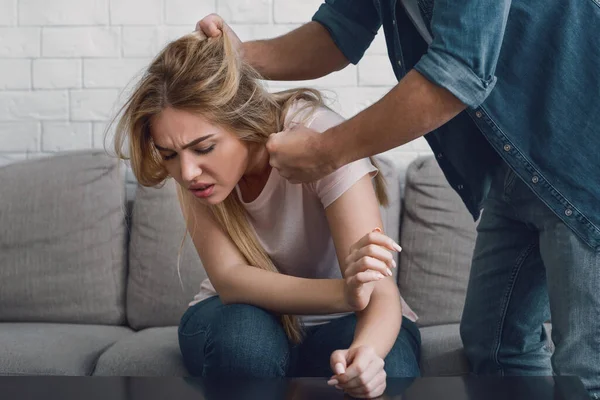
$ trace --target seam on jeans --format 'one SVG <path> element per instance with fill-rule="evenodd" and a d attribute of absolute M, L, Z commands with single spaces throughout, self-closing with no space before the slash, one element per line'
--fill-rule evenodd
<path fill-rule="evenodd" d="M 210 332 L 211 328 L 210 323 L 205 330 L 205 335 L 204 344 L 202 350 L 202 355 L 203 357 L 201 371 L 201 375 L 202 377 L 206 377 L 206 364 L 205 359 L 206 361 L 207 348 L 210 340 L 212 343 L 212 336 Z"/>
<path fill-rule="evenodd" d="M 498 366 L 502 376 L 504 376 L 504 371 L 498 359 L 498 356 L 502 342 L 502 338 L 503 330 L 505 325 L 506 315 L 514 287 L 516 281 L 521 268 L 523 266 L 524 262 L 531 253 L 537 243 L 537 239 L 536 239 L 526 247 L 517 259 L 510 278 L 508 287 L 504 297 L 504 303 L 499 324 L 498 325 L 496 333 L 496 346 L 494 346 L 493 351 L 492 358 L 496 364 Z"/>
<path fill-rule="evenodd" d="M 288 361 L 290 357 L 290 351 L 289 346 L 288 344 L 288 349 L 285 353 L 279 365 L 284 374 L 284 376 L 287 376 L 288 374 L 288 369 L 286 368 Z"/>

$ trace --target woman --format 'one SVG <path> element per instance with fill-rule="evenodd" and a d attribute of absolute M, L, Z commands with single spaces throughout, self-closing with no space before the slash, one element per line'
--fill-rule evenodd
<path fill-rule="evenodd" d="M 382 225 L 377 198 L 385 202 L 382 180 L 371 160 L 365 159 L 351 164 L 312 184 L 291 184 L 271 168 L 265 144 L 270 134 L 301 123 L 321 131 L 342 121 L 338 115 L 324 107 L 317 91 L 301 89 L 272 94 L 260 87 L 260 77 L 237 56 L 227 35 L 208 39 L 197 31 L 169 44 L 152 63 L 123 108 L 116 135 L 116 152 L 124 159 L 123 145 L 128 142 L 132 169 L 140 185 L 155 186 L 172 176 L 177 182 L 179 199 L 189 232 L 209 277 L 180 321 L 179 342 L 185 364 L 191 374 L 212 377 L 253 376 L 331 376 L 329 383 L 356 397 L 374 397 L 384 392 L 386 376 L 417 376 L 420 335 L 415 324 L 416 316 L 401 299 L 390 269 L 396 267 L 391 252 L 401 249 L 377 227 Z"/>

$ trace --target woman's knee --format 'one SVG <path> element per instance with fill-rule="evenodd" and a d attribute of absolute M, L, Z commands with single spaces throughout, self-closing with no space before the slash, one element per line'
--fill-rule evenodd
<path fill-rule="evenodd" d="M 223 305 L 215 314 L 206 333 L 206 341 L 204 351 L 204 365 L 203 376 L 254 376 L 273 377 L 286 375 L 289 355 L 289 341 L 278 318 L 266 311 L 257 307 L 241 304 Z"/>
<path fill-rule="evenodd" d="M 419 365 L 421 341 L 420 333 L 417 326 L 413 322 L 403 318 L 402 328 L 392 348 L 385 359 L 385 370 L 388 377 L 416 377 L 420 376 L 420 369 Z"/>

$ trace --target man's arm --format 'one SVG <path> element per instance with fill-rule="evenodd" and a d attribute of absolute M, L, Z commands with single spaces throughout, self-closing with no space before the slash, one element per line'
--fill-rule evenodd
<path fill-rule="evenodd" d="M 493 89 L 496 81 L 495 72 L 512 0 L 502 0 L 490 3 L 479 0 L 463 0 L 459 5 L 453 0 L 436 0 L 431 24 L 434 38 L 427 52 L 407 75 L 382 99 L 353 118 L 321 134 L 302 128 L 272 135 L 267 144 L 271 165 L 279 170 L 281 175 L 293 182 L 310 182 L 325 176 L 346 163 L 400 146 L 443 125 L 467 107 L 474 108 L 482 104 Z"/>
<path fill-rule="evenodd" d="M 387 94 L 377 102 L 350 119 L 325 131 L 319 141 L 319 154 L 334 158 L 330 160 L 334 169 L 353 161 L 380 153 L 407 143 L 439 127 L 454 117 L 466 108 L 465 104 L 447 90 L 432 83 L 417 71 L 412 70 Z"/>
<path fill-rule="evenodd" d="M 502 0 L 490 3 L 477 0 L 463 0 L 459 7 L 454 0 L 436 0 L 431 23 L 434 39 L 427 52 L 397 86 L 378 102 L 347 122 L 326 132 L 326 148 L 341 155 L 335 164 L 347 162 L 366 156 L 371 155 L 402 145 L 435 129 L 447 122 L 468 106 L 473 108 L 481 104 L 492 91 L 496 81 L 495 72 L 512 0 Z"/>
<path fill-rule="evenodd" d="M 197 23 L 196 27 L 210 37 L 218 36 L 222 30 L 228 32 L 241 52 L 243 58 L 264 77 L 271 80 L 301 80 L 316 79 L 342 69 L 351 62 L 357 64 L 377 33 L 381 25 L 379 14 L 372 2 L 363 0 L 325 0 L 313 16 L 312 21 L 284 35 L 272 39 L 251 41 L 242 43 L 231 29 L 219 15 L 213 14 L 207 16 Z"/>
<path fill-rule="evenodd" d="M 310 182 L 320 179 L 352 161 L 375 155 L 404 144 L 441 126 L 466 108 L 466 105 L 449 91 L 431 82 L 415 70 L 411 70 L 390 92 L 377 102 L 348 120 L 321 133 L 302 126 L 272 135 L 265 146 L 270 154 L 270 164 L 279 170 L 280 175 L 292 182 Z"/>
<path fill-rule="evenodd" d="M 310 22 L 282 36 L 273 39 L 252 41 L 242 43 L 241 48 L 243 58 L 251 65 L 264 77 L 271 80 L 301 80 L 316 79 L 342 69 L 347 66 L 349 62 L 334 42 L 326 29 L 320 24 L 316 22 Z"/>

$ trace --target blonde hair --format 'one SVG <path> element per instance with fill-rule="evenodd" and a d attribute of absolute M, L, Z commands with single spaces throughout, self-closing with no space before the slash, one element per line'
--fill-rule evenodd
<path fill-rule="evenodd" d="M 207 38 L 199 32 L 193 32 L 170 43 L 156 56 L 117 115 L 121 115 L 115 131 L 115 150 L 119 158 L 129 160 L 134 174 L 141 185 L 150 187 L 162 185 L 168 176 L 160 155 L 154 146 L 150 132 L 151 119 L 167 107 L 200 114 L 214 124 L 223 126 L 236 133 L 240 139 L 257 143 L 266 143 L 270 134 L 283 130 L 286 114 L 294 101 L 301 99 L 314 110 L 323 105 L 323 99 L 318 91 L 304 88 L 269 94 L 261 85 L 261 76 L 239 57 L 226 34 L 213 38 Z M 247 219 L 245 209 L 234 190 L 222 203 L 209 207 L 212 215 L 224 231 L 237 246 L 249 265 L 269 271 L 279 272 L 258 240 Z M 177 185 L 177 192 L 187 228 L 186 232 L 192 235 L 196 227 L 192 204 L 196 199 L 187 191 Z M 292 315 L 282 315 L 280 320 L 289 339 L 296 343 L 302 340 L 302 330 L 298 318 Z M 388 205 L 382 174 L 377 174 L 375 181 L 377 197 L 381 204 Z M 124 147 L 128 140 L 129 157 L 125 154 Z"/>

